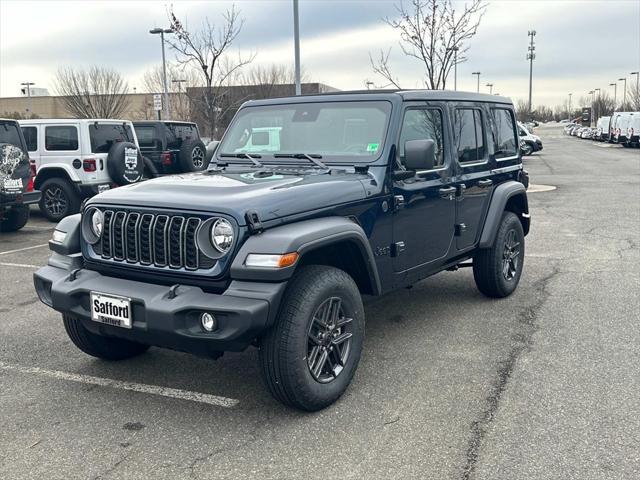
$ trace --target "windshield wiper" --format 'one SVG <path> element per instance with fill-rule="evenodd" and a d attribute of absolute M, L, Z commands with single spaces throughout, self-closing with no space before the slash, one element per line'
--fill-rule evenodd
<path fill-rule="evenodd" d="M 324 169 L 328 169 L 327 165 L 320 161 L 322 156 L 318 154 L 294 153 L 289 154 L 274 154 L 274 158 L 289 158 L 302 159 L 306 159 L 313 163 L 317 166 Z"/>
<path fill-rule="evenodd" d="M 259 167 L 263 167 L 263 164 L 256 159 L 261 158 L 261 155 L 257 154 L 251 154 L 244 152 L 239 153 L 222 153 L 218 156 L 222 157 L 241 158 L 246 158 L 250 160 L 255 166 Z"/>

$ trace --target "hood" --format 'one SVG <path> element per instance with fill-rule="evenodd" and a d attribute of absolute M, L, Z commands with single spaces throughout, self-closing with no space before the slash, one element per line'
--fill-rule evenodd
<path fill-rule="evenodd" d="M 113 189 L 93 197 L 89 203 L 158 208 L 185 211 L 201 211 L 226 214 L 234 217 L 240 226 L 245 224 L 245 212 L 252 210 L 257 212 L 261 221 L 267 221 L 330 206 L 362 199 L 366 196 L 363 181 L 371 178 L 364 174 L 333 171 L 329 173 L 307 171 L 294 174 L 284 174 L 268 171 L 247 170 L 239 172 L 204 172 L 167 176 Z"/>

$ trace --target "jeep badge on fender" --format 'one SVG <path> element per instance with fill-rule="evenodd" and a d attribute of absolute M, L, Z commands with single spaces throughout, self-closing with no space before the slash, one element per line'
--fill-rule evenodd
<path fill-rule="evenodd" d="M 530 218 L 514 108 L 509 99 L 494 95 L 419 90 L 413 91 L 326 94 L 246 102 L 237 112 L 205 171 L 156 178 L 130 187 L 105 191 L 85 202 L 81 212 L 59 222 L 49 246 L 53 252 L 49 264 L 34 273 L 35 286 L 41 301 L 62 313 L 64 326 L 72 342 L 88 355 L 111 360 L 130 358 L 155 345 L 212 357 L 254 346 L 259 349 L 260 372 L 271 395 L 286 405 L 311 412 L 335 403 L 348 387 L 359 363 L 366 335 L 362 295 L 380 295 L 409 286 L 440 271 L 472 266 L 476 285 L 487 297 L 504 298 L 515 290 L 521 277 Z M 185 160 L 202 167 L 200 141 L 185 144 Z M 127 170 L 135 170 L 141 162 L 125 150 Z M 140 125 L 150 129 L 165 125 Z"/>

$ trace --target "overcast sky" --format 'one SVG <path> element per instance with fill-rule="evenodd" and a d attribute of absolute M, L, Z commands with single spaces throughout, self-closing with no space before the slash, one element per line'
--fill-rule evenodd
<path fill-rule="evenodd" d="M 477 34 L 471 41 L 468 61 L 458 67 L 458 89 L 476 91 L 475 71 L 481 71 L 481 91 L 488 91 L 485 83 L 494 83 L 494 91 L 517 100 L 528 96 L 527 30 L 536 29 L 536 58 L 534 65 L 533 103 L 553 106 L 566 101 L 568 92 L 573 92 L 575 101 L 595 87 L 613 91 L 609 84 L 640 69 L 640 0 L 606 1 L 513 0 L 490 2 Z M 88 0 L 76 2 L 0 0 L 0 96 L 18 96 L 21 82 L 31 81 L 52 91 L 51 79 L 60 65 L 88 66 L 96 64 L 115 68 L 125 76 L 130 87 L 142 87 L 141 78 L 146 70 L 160 63 L 160 40 L 146 32 L 154 26 L 167 26 L 166 9 L 169 2 L 118 0 L 102 2 Z M 303 66 L 311 79 L 342 89 L 362 89 L 366 79 L 384 83 L 371 72 L 368 55 L 392 47 L 391 64 L 403 88 L 421 88 L 423 70 L 418 62 L 401 54 L 397 32 L 382 22 L 381 18 L 395 15 L 394 1 L 380 0 L 300 0 L 301 53 Z M 237 0 L 235 4 L 246 21 L 235 48 L 257 52 L 256 63 L 293 64 L 292 0 Z M 221 1 L 197 2 L 173 1 L 174 9 L 194 30 L 206 16 L 214 23 L 233 2 Z"/>

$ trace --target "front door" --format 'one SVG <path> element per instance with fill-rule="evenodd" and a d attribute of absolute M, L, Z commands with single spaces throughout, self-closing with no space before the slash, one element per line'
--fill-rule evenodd
<path fill-rule="evenodd" d="M 394 271 L 401 272 L 433 262 L 446 257 L 451 245 L 454 233 L 455 209 L 455 187 L 450 185 L 452 163 L 451 158 L 445 147 L 449 143 L 445 140 L 447 133 L 445 118 L 445 107 L 436 103 L 420 102 L 409 106 L 405 109 L 398 145 L 398 159 L 401 166 L 404 161 L 404 145 L 406 141 L 421 139 L 433 139 L 436 145 L 436 163 L 433 170 L 418 172 L 411 178 L 394 182 L 395 213 L 393 227 L 393 243 L 391 253 L 394 257 Z"/>

